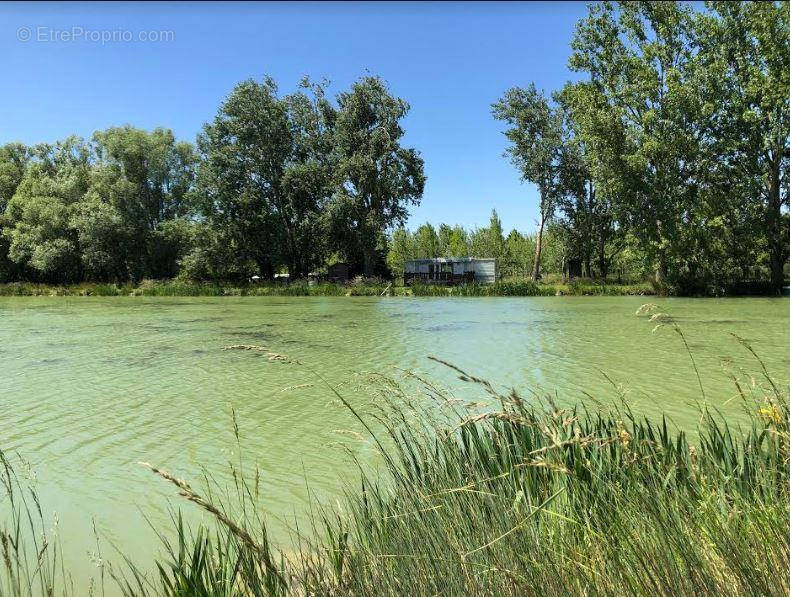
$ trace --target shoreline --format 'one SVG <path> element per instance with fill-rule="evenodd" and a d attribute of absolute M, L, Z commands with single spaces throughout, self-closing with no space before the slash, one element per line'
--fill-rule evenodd
<path fill-rule="evenodd" d="M 344 283 L 324 282 L 309 284 L 304 281 L 289 283 L 266 283 L 245 285 L 216 283 L 186 282 L 175 280 L 145 280 L 138 284 L 123 284 L 92 282 L 73 284 L 54 284 L 19 282 L 0 284 L 0 297 L 68 296 L 105 297 L 144 297 L 167 296 L 179 297 L 198 296 L 214 297 L 227 296 L 334 296 L 464 297 L 609 296 L 680 296 L 693 298 L 754 297 L 776 297 L 777 295 L 760 292 L 722 292 L 719 296 L 697 294 L 684 295 L 673 292 L 671 288 L 660 288 L 649 282 L 622 284 L 582 280 L 569 283 L 535 283 L 531 281 L 502 281 L 491 284 L 470 283 L 453 286 L 435 285 L 421 285 L 405 286 L 377 280 Z"/>
<path fill-rule="evenodd" d="M 320 282 L 312 285 L 306 282 L 253 284 L 247 285 L 213 283 L 183 282 L 176 280 L 153 281 L 145 280 L 139 284 L 123 284 L 92 282 L 73 284 L 54 284 L 19 282 L 0 284 L 0 297 L 69 296 L 105 297 L 118 296 L 181 296 L 352 296 L 451 297 L 488 297 L 501 296 L 521 297 L 544 296 L 673 296 L 671 292 L 660 291 L 651 284 L 646 282 L 632 284 L 598 283 L 590 281 L 580 281 L 569 284 L 555 283 L 536 283 L 529 281 L 504 281 L 491 284 L 464 284 L 455 286 L 429 285 L 402 286 L 380 281 L 369 281 L 342 283 Z"/>

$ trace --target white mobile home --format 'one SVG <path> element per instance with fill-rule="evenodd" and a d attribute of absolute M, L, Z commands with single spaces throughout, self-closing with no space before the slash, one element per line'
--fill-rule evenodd
<path fill-rule="evenodd" d="M 492 258 L 454 257 L 409 260 L 405 263 L 404 276 L 404 283 L 408 284 L 414 281 L 420 281 L 428 283 L 440 283 L 455 284 L 465 282 L 492 283 L 496 281 L 496 259 Z"/>

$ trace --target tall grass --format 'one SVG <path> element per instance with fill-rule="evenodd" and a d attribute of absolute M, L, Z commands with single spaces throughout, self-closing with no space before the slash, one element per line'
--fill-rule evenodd
<path fill-rule="evenodd" d="M 5 453 L 0 449 L 0 596 L 53 595 L 65 593 L 70 587 L 68 577 L 62 566 L 62 559 L 56 539 L 55 530 L 47 525 L 33 483 L 18 476 L 15 468 Z"/>
<path fill-rule="evenodd" d="M 500 391 L 490 383 L 438 359 L 469 385 L 469 400 L 463 400 L 412 374 L 404 383 L 378 377 L 381 399 L 361 413 L 333 388 L 329 389 L 362 424 L 381 456 L 379 469 L 359 465 L 359 475 L 337 504 L 312 504 L 309 526 L 295 533 L 295 546 L 275 546 L 270 542 L 264 513 L 258 508 L 260 475 L 240 461 L 234 467 L 230 489 L 212 485 L 199 489 L 156 466 L 146 465 L 181 496 L 214 517 L 215 527 L 190 529 L 175 515 L 174 528 L 160 530 L 167 556 L 156 563 L 156 575 L 143 575 L 146 563 L 132 562 L 114 577 L 127 595 L 561 595 L 576 594 L 625 595 L 790 595 L 790 398 L 788 390 L 772 379 L 758 357 L 760 375 L 746 383 L 735 380 L 748 423 L 736 427 L 701 400 L 699 424 L 692 437 L 665 419 L 647 420 L 625 405 L 560 408 L 552 399 Z M 665 314 L 652 313 L 653 323 L 676 327 Z M 751 355 L 758 356 L 747 340 L 736 338 Z"/>
<path fill-rule="evenodd" d="M 337 394 L 364 424 L 382 453 L 383 472 L 360 467 L 358 485 L 349 488 L 339 506 L 315 506 L 311 533 L 299 537 L 299 548 L 289 557 L 269 545 L 264 519 L 242 515 L 228 520 L 230 510 L 216 509 L 219 533 L 213 540 L 179 533 L 179 550 L 174 550 L 155 590 L 167 593 L 185 577 L 198 578 L 209 594 L 433 595 L 704 594 L 709 595 L 790 594 L 790 404 L 787 393 L 762 370 L 762 379 L 738 386 L 749 424 L 733 428 L 724 417 L 703 406 L 694 442 L 664 419 L 653 421 L 640 417 L 624 404 L 609 408 L 560 408 L 551 400 L 497 391 L 492 384 L 445 363 L 489 398 L 487 404 L 461 402 L 427 382 L 422 385 L 424 400 L 412 400 L 400 385 L 386 383 L 383 404 L 373 413 L 362 415 Z M 185 546 L 198 546 L 212 556 L 184 560 Z M 182 488 L 181 495 L 199 504 L 201 500 Z M 253 491 L 242 483 L 237 492 L 245 497 Z M 746 340 L 738 339 L 754 355 Z M 171 474 L 158 472 L 172 482 Z"/>

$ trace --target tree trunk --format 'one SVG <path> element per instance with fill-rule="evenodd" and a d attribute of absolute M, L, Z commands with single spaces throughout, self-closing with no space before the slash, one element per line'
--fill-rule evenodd
<path fill-rule="evenodd" d="M 766 228 L 770 265 L 771 285 L 777 293 L 781 293 L 784 282 L 784 265 L 786 256 L 781 227 L 782 216 L 781 211 L 780 188 L 780 159 L 775 159 L 771 171 L 768 186 L 768 202 L 766 214 Z"/>
<path fill-rule="evenodd" d="M 593 278 L 592 261 L 593 255 L 595 251 L 595 208 L 596 192 L 591 179 L 588 182 L 588 203 L 586 219 L 587 223 L 586 227 L 587 231 L 586 253 L 585 258 L 588 278 Z"/>
<path fill-rule="evenodd" d="M 545 217 L 543 212 L 541 210 L 541 215 L 536 244 L 535 258 L 533 263 L 532 278 L 533 281 L 538 281 L 540 278 L 540 264 L 542 248 L 542 238 L 545 222 Z"/>
<path fill-rule="evenodd" d="M 658 263 L 655 274 L 655 280 L 657 283 L 661 283 L 665 282 L 668 276 L 668 272 L 665 257 L 663 250 L 659 254 Z"/>
<path fill-rule="evenodd" d="M 290 262 L 288 267 L 289 271 L 289 281 L 300 279 L 304 277 L 303 271 L 300 265 L 300 263 L 297 257 L 291 257 Z"/>
<path fill-rule="evenodd" d="M 658 251 L 658 261 L 655 276 L 655 281 L 660 284 L 665 282 L 668 276 L 668 269 L 666 261 L 666 248 L 660 247 Z M 663 237 L 662 232 L 663 228 L 661 220 L 657 220 L 656 224 L 659 238 L 659 243 L 662 243 Z"/>
<path fill-rule="evenodd" d="M 606 234 L 602 229 L 599 236 L 598 257 L 599 277 L 604 281 L 606 280 L 608 273 L 608 265 L 606 257 Z"/>
<path fill-rule="evenodd" d="M 264 280 L 270 280 L 274 279 L 275 269 L 270 255 L 266 253 L 263 254 L 259 253 L 255 259 L 258 269 L 257 274 Z"/>
<path fill-rule="evenodd" d="M 376 257 L 376 253 L 375 246 L 371 246 L 366 244 L 364 251 L 363 273 L 365 277 L 373 277 L 375 272 Z"/>

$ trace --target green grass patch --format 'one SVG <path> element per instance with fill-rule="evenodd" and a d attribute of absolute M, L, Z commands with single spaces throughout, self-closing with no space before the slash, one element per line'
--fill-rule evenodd
<path fill-rule="evenodd" d="M 450 286 L 427 284 L 416 284 L 410 287 L 414 296 L 461 296 L 465 297 L 482 296 L 521 296 L 519 297 L 568 295 L 575 296 L 598 296 L 602 295 L 613 296 L 652 295 L 656 292 L 649 283 L 624 285 L 612 284 L 603 284 L 591 282 L 574 282 L 570 284 L 545 284 L 528 281 L 502 281 L 491 284 L 485 284 L 473 283 Z"/>
<path fill-rule="evenodd" d="M 145 280 L 139 284 L 85 283 L 69 285 L 53 285 L 22 282 L 18 283 L 0 284 L 0 296 L 228 296 L 443 296 L 480 297 L 503 296 L 608 295 L 612 296 L 657 294 L 654 288 L 650 283 L 621 285 L 581 281 L 568 284 L 549 284 L 537 283 L 527 280 L 510 280 L 489 284 L 474 283 L 451 286 L 428 284 L 416 284 L 408 287 L 379 280 L 364 280 L 346 283 L 321 282 L 310 284 L 305 280 L 291 283 L 266 283 L 243 285 L 228 283 L 195 282 L 176 279 L 159 281 Z"/>

